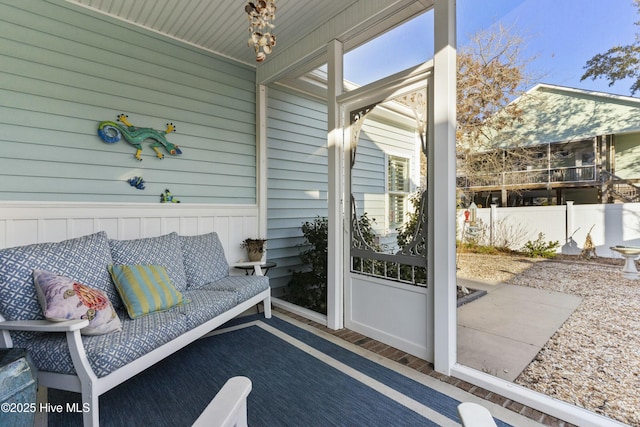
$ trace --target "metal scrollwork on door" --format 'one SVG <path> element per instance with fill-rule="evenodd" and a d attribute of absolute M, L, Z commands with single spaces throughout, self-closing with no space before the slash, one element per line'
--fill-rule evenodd
<path fill-rule="evenodd" d="M 417 217 L 417 224 L 411 241 L 404 248 L 397 252 L 397 255 L 402 255 L 426 257 L 427 253 L 427 227 L 428 223 L 427 212 L 428 205 L 427 196 L 427 192 L 423 191 L 420 197 L 420 202 L 418 210 L 416 213 Z"/>
<path fill-rule="evenodd" d="M 427 191 L 416 192 L 416 189 L 426 189 L 426 159 L 428 147 L 428 91 L 424 88 L 354 110 L 350 112 L 349 165 L 351 175 L 350 214 L 350 245 L 351 269 L 353 273 L 421 286 L 425 286 L 427 282 Z M 375 215 L 386 215 L 385 221 L 380 225 L 367 216 L 367 209 Z M 406 159 L 399 168 L 391 161 L 396 158 Z M 356 163 L 356 156 L 360 145 L 363 161 Z M 372 122 L 370 126 L 364 126 L 365 118 Z M 396 211 L 400 219 L 395 223 Z M 376 113 L 371 112 L 377 107 Z"/>
<path fill-rule="evenodd" d="M 350 151 L 350 167 L 353 168 L 355 162 L 357 147 L 361 129 L 364 122 L 364 119 L 367 114 L 374 109 L 377 104 L 371 104 L 359 110 L 352 111 L 350 114 L 350 121 L 352 133 L 351 132 Z"/>
<path fill-rule="evenodd" d="M 371 246 L 366 240 L 362 231 L 358 217 L 356 213 L 356 204 L 355 199 L 352 194 L 351 199 L 351 245 L 352 249 L 357 249 L 372 252 L 376 252 L 376 249 Z"/>
<path fill-rule="evenodd" d="M 399 98 L 399 101 L 408 106 L 412 109 L 416 123 L 417 132 L 421 142 L 421 147 L 424 154 L 427 155 L 427 143 L 427 88 L 413 92 L 412 92 Z"/>

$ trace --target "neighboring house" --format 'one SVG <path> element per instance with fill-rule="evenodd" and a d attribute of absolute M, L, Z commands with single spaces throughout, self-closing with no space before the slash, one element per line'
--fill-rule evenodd
<path fill-rule="evenodd" d="M 300 265 L 299 253 L 307 248 L 303 244 L 301 225 L 317 216 L 327 216 L 328 178 L 326 140 L 326 101 L 303 95 L 292 90 L 278 87 L 270 89 L 268 141 L 269 257 L 279 265 L 270 275 L 274 295 L 280 296 L 291 278 L 291 271 L 304 270 L 304 266 Z M 409 195 L 420 186 L 421 166 L 420 145 L 416 134 L 414 113 L 409 107 L 395 100 L 378 106 L 364 116 L 359 132 L 352 175 L 352 191 L 358 214 L 366 213 L 369 219 L 375 220 L 372 225 L 378 243 L 389 252 L 397 252 L 396 228 L 403 224 L 410 209 Z"/>
<path fill-rule="evenodd" d="M 514 146 L 529 147 L 539 153 L 534 164 L 522 165 L 521 169 L 488 176 L 458 176 L 458 186 L 464 189 L 467 194 L 474 193 L 476 202 L 483 205 L 494 203 L 503 206 L 515 206 L 539 204 L 562 204 L 568 200 L 578 203 L 604 203 L 640 201 L 640 164 L 640 99 L 545 84 L 538 84 L 515 101 L 524 112 L 523 120 L 510 129 L 491 135 L 495 148 L 507 151 Z"/>
<path fill-rule="evenodd" d="M 397 251 L 396 229 L 405 223 L 410 209 L 409 196 L 420 185 L 420 152 L 415 127 L 415 121 L 409 108 L 397 102 L 390 102 L 382 106 L 378 106 L 365 116 L 359 135 L 352 173 L 352 194 L 355 200 L 356 211 L 359 215 L 366 213 L 369 218 L 375 220 L 371 227 L 377 236 L 377 243 L 381 245 L 384 251 L 393 253 Z"/>

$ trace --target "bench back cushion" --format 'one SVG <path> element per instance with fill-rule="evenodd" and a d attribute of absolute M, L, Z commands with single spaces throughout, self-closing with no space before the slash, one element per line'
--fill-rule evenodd
<path fill-rule="evenodd" d="M 186 276 L 189 289 L 198 289 L 207 284 L 228 276 L 229 274 L 229 266 L 221 243 L 216 232 L 206 234 L 191 236 L 180 236 L 182 247 Z"/>
<path fill-rule="evenodd" d="M 132 240 L 109 240 L 113 264 L 130 265 L 157 265 L 164 266 L 171 281 L 178 291 L 184 291 L 187 287 L 187 282 L 183 262 L 181 243 L 177 233 L 173 233 L 162 236 L 136 239 Z"/>
<path fill-rule="evenodd" d="M 0 250 L 0 313 L 7 320 L 21 320 L 44 319 L 43 312 L 38 300 L 33 278 L 33 270 L 47 270 L 76 280 L 91 287 L 104 291 L 114 306 L 121 303 L 116 290 L 111 281 L 107 266 L 113 263 L 106 233 L 99 233 L 55 243 L 43 243 Z"/>

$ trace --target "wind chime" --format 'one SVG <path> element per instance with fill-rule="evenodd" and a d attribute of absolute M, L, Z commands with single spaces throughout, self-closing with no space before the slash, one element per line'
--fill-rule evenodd
<path fill-rule="evenodd" d="M 275 10 L 276 12 L 275 0 L 267 1 L 262 0 L 255 2 L 248 2 L 244 9 L 248 15 L 250 24 L 249 29 L 251 36 L 248 41 L 248 46 L 254 48 L 256 55 L 256 61 L 261 62 L 266 59 L 266 55 L 271 53 L 276 43 L 276 36 L 270 32 L 275 26 L 272 22 L 275 18 Z"/>

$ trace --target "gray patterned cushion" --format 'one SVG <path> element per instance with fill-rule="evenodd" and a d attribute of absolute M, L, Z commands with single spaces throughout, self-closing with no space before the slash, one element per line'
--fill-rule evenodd
<path fill-rule="evenodd" d="M 197 289 L 202 287 L 207 284 L 225 277 L 229 275 L 229 266 L 226 259 L 222 245 L 217 234 L 213 232 L 208 234 L 193 236 L 181 236 L 183 258 L 188 287 L 190 289 Z"/>
<path fill-rule="evenodd" d="M 184 292 L 184 297 L 190 299 L 191 303 L 179 308 L 180 311 L 185 315 L 185 319 L 189 328 L 194 328 L 233 308 L 237 303 L 237 295 L 233 292 L 217 291 L 194 289 L 196 290 L 188 290 Z"/>
<path fill-rule="evenodd" d="M 180 239 L 176 233 L 173 233 L 163 236 L 130 240 L 109 240 L 109 245 L 111 249 L 111 255 L 113 259 L 113 264 L 134 265 L 159 265 L 164 266 L 174 286 L 180 291 L 186 290 L 187 286 L 187 282 L 184 269 L 181 245 Z"/>
<path fill-rule="evenodd" d="M 95 234 L 56 243 L 44 243 L 4 249 L 0 250 L 0 313 L 8 320 L 44 319 L 43 314 L 37 298 L 32 273 L 36 269 L 46 270 L 75 279 L 82 283 L 105 292 L 115 307 L 120 306 L 121 302 L 116 290 L 111 282 L 107 266 L 113 263 L 107 241 L 107 236 L 105 232 L 100 232 Z"/>
<path fill-rule="evenodd" d="M 130 319 L 124 310 L 119 310 L 118 314 L 122 320 L 122 331 L 105 335 L 82 337 L 88 359 L 93 370 L 98 377 L 103 377 L 158 347 L 176 338 L 182 334 L 210 320 L 235 306 L 238 297 L 235 292 L 192 290 L 183 293 L 192 303 L 161 312 L 155 312 L 140 318 Z M 21 333 L 12 333 L 15 347 L 24 348 L 28 350 L 38 370 L 74 375 L 75 371 L 64 334 Z"/>
<path fill-rule="evenodd" d="M 238 296 L 237 304 L 241 303 L 269 288 L 269 280 L 267 276 L 245 275 L 240 275 L 236 276 L 229 276 L 209 284 L 205 288 L 210 290 L 227 291 L 232 291 Z"/>
<path fill-rule="evenodd" d="M 188 330 L 183 312 L 177 308 L 162 312 L 156 312 L 137 319 L 129 319 L 125 311 L 117 311 L 122 321 L 122 332 L 103 335 L 82 337 L 88 359 L 93 370 L 98 377 L 102 377 L 140 357 L 163 344 L 168 342 L 179 336 Z M 67 374 L 76 374 L 64 334 L 30 334 L 39 336 L 31 339 L 18 335 L 15 340 L 15 347 L 26 348 L 38 369 L 43 371 Z"/>

